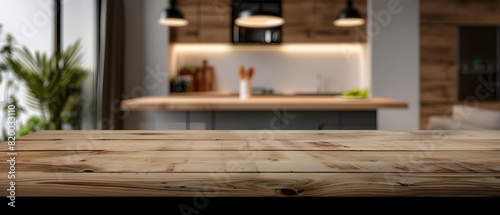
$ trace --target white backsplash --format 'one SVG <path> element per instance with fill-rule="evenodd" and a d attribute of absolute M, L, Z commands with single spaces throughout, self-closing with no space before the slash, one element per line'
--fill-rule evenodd
<path fill-rule="evenodd" d="M 239 89 L 239 77 L 238 72 L 241 65 L 247 68 L 253 65 L 255 73 L 252 83 L 252 87 L 272 88 L 275 93 L 289 92 L 306 93 L 317 93 L 317 75 L 321 76 L 323 93 L 345 92 L 354 88 L 368 88 L 370 82 L 366 64 L 366 46 L 362 44 L 284 44 L 275 46 L 251 45 L 209 44 L 176 44 L 172 46 L 171 58 L 170 77 L 174 77 L 181 68 L 186 65 L 201 65 L 202 59 L 207 59 L 209 64 L 214 67 L 215 77 L 214 90 L 221 91 L 227 91 L 237 93 Z"/>

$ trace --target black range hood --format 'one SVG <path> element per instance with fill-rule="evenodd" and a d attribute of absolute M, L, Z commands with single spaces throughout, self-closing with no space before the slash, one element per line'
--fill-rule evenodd
<path fill-rule="evenodd" d="M 273 14 L 277 16 L 282 16 L 281 11 L 282 11 L 281 0 L 232 0 L 232 23 L 231 21 L 232 43 L 235 44 L 280 44 L 282 40 L 282 26 L 274 27 L 243 27 L 236 25 L 235 20 L 239 17 L 246 12 L 251 11 L 257 13 L 261 12 L 268 14 Z"/>

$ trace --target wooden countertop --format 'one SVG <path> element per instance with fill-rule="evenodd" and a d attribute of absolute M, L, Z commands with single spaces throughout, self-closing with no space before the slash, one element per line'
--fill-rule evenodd
<path fill-rule="evenodd" d="M 167 96 L 163 97 L 143 97 L 121 101 L 121 109 L 125 111 L 154 110 L 191 111 L 268 111 L 285 109 L 291 111 L 333 111 L 344 110 L 348 111 L 365 110 L 376 110 L 380 108 L 407 108 L 407 103 L 395 100 L 382 98 L 350 99 L 346 99 L 336 96 L 254 96 L 248 99 L 243 100 L 235 96 L 221 96 L 217 97 L 203 96 Z"/>
<path fill-rule="evenodd" d="M 259 196 L 421 196 L 500 196 L 500 132 L 495 131 L 278 131 L 41 131 L 16 139 L 16 197 L 31 196 L 136 196 L 191 197 L 203 192 L 207 196 L 229 197 L 234 196 L 254 197 Z M 4 142 L 0 146 L 2 160 L 8 160 L 8 145 Z M 0 162 L 0 172 L 5 175 L 9 170 L 9 162 Z M 8 184 L 8 177 L 0 177 L 0 184 Z"/>

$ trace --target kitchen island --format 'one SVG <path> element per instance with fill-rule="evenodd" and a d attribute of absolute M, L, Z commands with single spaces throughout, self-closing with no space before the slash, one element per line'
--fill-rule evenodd
<path fill-rule="evenodd" d="M 16 197 L 38 196 L 63 197 L 67 196 L 166 197 L 331 197 L 360 196 L 500 196 L 500 133 L 495 131 L 193 131 L 40 131 L 16 139 Z M 6 154 L 11 152 L 6 143 L 1 143 L 2 159 L 8 160 Z M 9 171 L 8 162 L 0 162 L 0 170 L 4 174 Z M 0 183 L 6 185 L 8 181 L 7 177 L 1 177 Z"/>
<path fill-rule="evenodd" d="M 331 129 L 335 130 L 348 129 L 372 130 L 376 129 L 376 110 L 382 108 L 408 108 L 406 102 L 383 98 L 345 99 L 339 96 L 326 96 L 322 95 L 312 96 L 269 96 L 254 96 L 247 99 L 240 99 L 236 96 L 188 96 L 142 97 L 121 101 L 121 111 L 159 111 L 156 123 L 160 129 L 201 130 L 259 130 L 263 129 L 282 130 L 304 130 Z"/>
<path fill-rule="evenodd" d="M 143 97 L 126 100 L 121 103 L 121 109 L 125 111 L 152 110 L 179 111 L 268 111 L 285 109 L 290 111 L 372 111 L 381 108 L 407 108 L 407 103 L 395 100 L 382 98 L 349 99 L 336 96 L 256 96 L 245 99 L 241 99 L 235 96 L 174 96 L 156 97 L 152 96 L 150 97 Z"/>

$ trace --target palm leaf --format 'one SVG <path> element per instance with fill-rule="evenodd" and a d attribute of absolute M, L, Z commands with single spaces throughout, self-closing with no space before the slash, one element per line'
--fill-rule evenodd
<path fill-rule="evenodd" d="M 17 57 L 15 60 L 9 56 L 6 62 L 18 77 L 24 80 L 28 89 L 26 97 L 26 103 L 31 107 L 41 110 L 51 127 L 55 129 L 60 129 L 61 123 L 78 119 L 81 110 L 80 103 L 79 89 L 84 80 L 88 77 L 90 71 L 82 69 L 80 65 L 82 57 L 80 53 L 80 43 L 78 40 L 76 43 L 67 47 L 65 51 L 60 54 L 48 58 L 46 54 L 41 54 L 37 52 L 33 55 L 26 46 L 17 50 Z M 60 116 L 65 114 L 65 117 Z"/>

